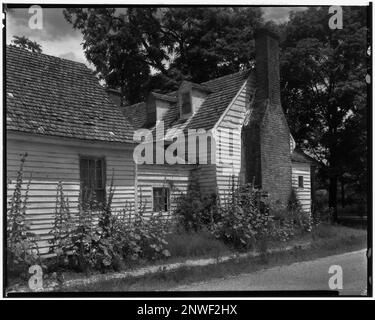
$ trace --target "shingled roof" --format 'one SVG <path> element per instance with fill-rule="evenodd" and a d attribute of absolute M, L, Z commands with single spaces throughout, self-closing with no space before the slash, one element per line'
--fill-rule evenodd
<path fill-rule="evenodd" d="M 177 103 L 173 104 L 163 116 L 164 126 L 165 130 L 172 132 L 176 129 L 186 130 L 189 129 L 203 129 L 207 130 L 212 129 L 246 80 L 248 79 L 251 73 L 251 69 L 242 71 L 201 83 L 200 86 L 210 90 L 210 92 L 205 99 L 205 100 L 196 113 L 192 115 L 189 119 L 180 119 L 180 113 Z M 134 105 L 128 106 L 122 109 L 125 115 L 132 114 L 131 120 L 130 120 L 136 129 L 146 126 L 146 107 L 145 103 L 139 103 Z M 177 92 L 175 91 L 165 94 L 166 95 L 176 97 Z M 140 109 L 141 104 L 145 109 Z"/>
<path fill-rule="evenodd" d="M 110 101 L 105 90 L 99 83 L 93 72 L 84 65 L 80 63 L 43 54 L 34 53 L 12 46 L 6 46 L 6 82 L 7 130 L 63 137 L 112 142 L 132 142 L 133 128 L 122 113 L 119 107 Z"/>
<path fill-rule="evenodd" d="M 314 164 L 318 164 L 318 162 L 316 160 L 309 156 L 300 149 L 299 148 L 295 148 L 297 149 L 294 149 L 291 155 L 291 160 L 294 162 L 310 163 Z"/>

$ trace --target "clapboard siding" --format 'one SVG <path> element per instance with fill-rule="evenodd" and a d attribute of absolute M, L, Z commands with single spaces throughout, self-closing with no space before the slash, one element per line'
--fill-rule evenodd
<path fill-rule="evenodd" d="M 170 197 L 171 201 L 170 210 L 171 211 L 165 214 L 171 214 L 176 207 L 178 197 L 182 194 L 186 194 L 189 184 L 191 170 L 197 166 L 192 165 L 139 165 L 137 171 L 138 199 L 139 203 L 145 204 L 145 213 L 149 215 L 153 212 L 153 187 L 159 187 L 164 186 L 170 188 Z"/>
<path fill-rule="evenodd" d="M 296 192 L 298 198 L 302 206 L 303 210 L 310 213 L 311 211 L 311 190 L 310 167 L 309 163 L 292 162 L 292 185 Z M 304 182 L 304 188 L 298 187 L 298 176 L 303 176 Z"/>
<path fill-rule="evenodd" d="M 249 96 L 252 90 L 248 82 L 243 87 L 237 96 L 228 108 L 221 120 L 217 125 L 218 138 L 216 140 L 216 173 L 217 187 L 220 197 L 225 197 L 229 189 L 228 188 L 233 182 L 237 184 L 240 177 L 242 144 L 241 139 L 241 132 L 246 110 L 246 105 L 249 101 Z M 232 132 L 229 135 L 228 132 Z"/>
<path fill-rule="evenodd" d="M 77 140 L 67 141 L 58 138 L 52 139 L 48 138 L 17 135 L 13 133 L 7 140 L 7 179 L 8 183 L 7 198 L 9 200 L 14 191 L 17 172 L 20 166 L 21 155 L 27 153 L 24 169 L 24 182 L 22 194 L 24 195 L 28 181 L 31 175 L 28 203 L 26 212 L 27 220 L 31 220 L 31 230 L 42 237 L 39 246 L 42 253 L 46 253 L 48 249 L 49 232 L 53 224 L 56 199 L 56 190 L 59 180 L 63 185 L 64 196 L 68 198 L 71 214 L 77 213 L 80 186 L 79 173 L 79 159 L 80 155 L 101 157 L 105 158 L 106 167 L 107 191 L 113 176 L 114 191 L 113 206 L 114 210 L 121 210 L 126 202 L 134 203 L 134 165 L 132 157 L 132 145 L 118 145 L 114 148 L 111 143 L 89 143 Z"/>
<path fill-rule="evenodd" d="M 198 168 L 196 176 L 200 187 L 200 191 L 203 196 L 209 195 L 216 192 L 217 190 L 216 168 L 216 164 L 209 164 L 205 165 L 200 165 Z"/>

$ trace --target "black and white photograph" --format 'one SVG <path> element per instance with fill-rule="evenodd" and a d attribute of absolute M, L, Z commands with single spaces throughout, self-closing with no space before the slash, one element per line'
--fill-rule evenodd
<path fill-rule="evenodd" d="M 295 5 L 266 1 L 262 4 L 200 3 L 114 3 L 84 2 L 2 3 L 3 21 L 2 46 L 2 270 L 3 298 L 32 297 L 196 297 L 253 297 L 372 298 L 372 19 L 373 3 L 366 2 L 350 5 L 336 3 Z M 179 309 L 141 304 L 133 311 L 134 315 L 172 317 L 174 313 L 189 315 L 237 315 L 236 304 L 199 304 L 181 305 Z"/>

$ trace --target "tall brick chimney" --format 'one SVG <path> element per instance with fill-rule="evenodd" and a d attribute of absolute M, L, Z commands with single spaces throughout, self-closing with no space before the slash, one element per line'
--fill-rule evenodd
<path fill-rule="evenodd" d="M 256 99 L 262 100 L 269 99 L 271 104 L 280 104 L 280 83 L 279 60 L 279 37 L 271 31 L 262 28 L 257 30 L 255 33 L 255 45 L 256 67 L 257 90 L 256 95 Z"/>
<path fill-rule="evenodd" d="M 274 33 L 265 29 L 258 29 L 255 34 L 255 39 L 256 61 L 255 65 L 256 85 L 256 90 L 254 102 L 251 108 L 250 118 L 245 123 L 242 136 L 244 151 L 244 162 L 245 182 L 252 183 L 268 192 L 272 200 L 278 200 L 285 204 L 290 196 L 292 181 L 290 150 L 290 134 L 288 125 L 282 109 L 280 95 L 279 56 L 279 37 Z"/>

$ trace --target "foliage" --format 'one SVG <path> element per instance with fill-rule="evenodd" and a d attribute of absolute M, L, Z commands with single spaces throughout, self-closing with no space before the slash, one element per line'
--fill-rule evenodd
<path fill-rule="evenodd" d="M 42 53 L 42 50 L 41 45 L 34 41 L 32 41 L 26 37 L 24 36 L 13 36 L 12 44 L 17 47 L 22 48 L 34 53 Z"/>
<path fill-rule="evenodd" d="M 146 206 L 142 202 L 136 213 L 128 204 L 121 212 L 113 212 L 112 201 L 114 193 L 113 178 L 104 202 L 98 205 L 93 194 L 83 197 L 80 190 L 77 214 L 72 215 L 68 199 L 64 194 L 62 181 L 58 182 L 53 226 L 49 233 L 52 237 L 49 241 L 52 258 L 47 261 L 49 271 L 61 271 L 65 268 L 72 268 L 82 271 L 120 269 L 122 261 L 134 261 L 138 262 L 143 259 L 149 260 L 169 257 L 170 253 L 166 247 L 167 243 L 165 239 L 168 229 L 168 224 L 164 220 L 161 214 L 153 214 L 146 218 L 145 210 Z M 45 268 L 45 263 L 42 264 L 37 243 L 38 237 L 30 231 L 30 224 L 26 217 L 26 210 L 28 202 L 28 195 L 31 177 L 24 192 L 23 187 L 23 170 L 27 153 L 21 159 L 21 164 L 17 174 L 13 194 L 8 201 L 7 214 L 7 267 L 10 274 L 26 273 L 30 265 L 38 264 Z"/>
<path fill-rule="evenodd" d="M 269 203 L 270 213 L 272 217 L 272 222 L 270 226 L 269 234 L 273 239 L 281 241 L 286 241 L 294 237 L 297 233 L 306 232 L 311 232 L 314 225 L 313 219 L 310 213 L 304 211 L 297 197 L 296 191 L 293 188 L 289 198 L 288 204 L 285 206 L 278 202 L 274 203 Z"/>
<path fill-rule="evenodd" d="M 152 213 L 150 217 L 146 217 L 144 210 L 139 210 L 135 213 L 133 213 L 124 209 L 121 213 L 113 217 L 111 224 L 111 234 L 115 244 L 115 250 L 125 261 L 129 263 L 142 260 L 154 260 L 169 257 L 170 253 L 166 247 L 168 243 L 165 239 L 168 230 L 167 225 L 164 221 L 161 213 Z"/>
<path fill-rule="evenodd" d="M 247 249 L 254 245 L 256 241 L 260 240 L 267 236 L 268 227 L 270 220 L 267 210 L 261 210 L 260 190 L 253 189 L 253 185 L 249 184 L 244 186 L 234 186 L 233 184 L 231 190 L 228 194 L 224 195 L 224 199 L 218 208 L 219 208 L 219 218 L 217 222 L 215 222 L 213 232 L 216 237 L 221 240 L 237 249 Z"/>
<path fill-rule="evenodd" d="M 292 190 L 287 206 L 278 202 L 274 203 L 262 198 L 262 190 L 254 189 L 252 185 L 236 186 L 233 179 L 229 185 L 231 190 L 220 197 L 213 196 L 202 198 L 199 191 L 199 186 L 192 178 L 187 194 L 180 197 L 175 213 L 182 228 L 182 232 L 195 233 L 207 230 L 220 240 L 236 249 L 245 250 L 258 244 L 265 250 L 268 240 L 286 241 L 297 234 L 305 231 L 310 232 L 315 222 L 309 213 L 304 212 L 298 199 L 295 190 Z"/>
<path fill-rule="evenodd" d="M 50 248 L 50 253 L 53 253 L 55 255 L 54 259 L 57 266 L 66 265 L 68 264 L 68 259 L 70 250 L 72 250 L 72 243 L 71 236 L 74 229 L 74 222 L 70 212 L 69 203 L 68 198 L 65 198 L 63 190 L 63 185 L 61 181 L 59 181 L 57 188 L 55 209 L 53 226 L 49 233 L 52 235 L 52 239 L 49 240 Z"/>
<path fill-rule="evenodd" d="M 124 262 L 138 262 L 143 259 L 150 260 L 171 256 L 169 252 L 165 247 L 168 243 L 164 240 L 167 230 L 167 226 L 160 214 L 155 214 L 145 218 L 145 205 L 141 204 L 136 213 L 127 203 L 121 212 L 114 212 L 112 208 L 112 201 L 114 193 L 113 178 L 105 202 L 101 204 L 95 203 L 93 194 L 83 197 L 81 192 L 79 198 L 78 212 L 75 220 L 71 217 L 68 201 L 64 198 L 62 183 L 58 185 L 57 192 L 54 228 L 50 231 L 53 236 L 51 242 L 51 253 L 55 253 L 54 268 L 60 269 L 66 267 L 87 272 L 93 270 L 103 271 L 120 269 Z"/>
<path fill-rule="evenodd" d="M 26 219 L 26 210 L 28 202 L 29 191 L 31 180 L 31 175 L 25 190 L 23 189 L 24 179 L 23 175 L 24 165 L 27 155 L 26 153 L 22 155 L 19 171 L 18 170 L 13 193 L 8 202 L 7 207 L 7 269 L 10 274 L 18 274 L 26 273 L 29 266 L 36 264 L 40 260 L 37 241 L 39 237 L 29 230 L 31 225 L 29 220 Z"/>
<path fill-rule="evenodd" d="M 204 205 L 201 196 L 198 183 L 193 175 L 190 176 L 190 181 L 187 192 L 185 194 L 181 194 L 177 200 L 177 205 L 174 213 L 178 220 L 178 224 L 183 227 L 187 231 L 197 231 L 202 227 L 201 218 L 201 214 L 203 210 Z"/>
<path fill-rule="evenodd" d="M 320 175 L 325 187 L 328 180 L 329 187 L 329 206 L 333 208 L 336 214 L 337 200 L 337 183 L 346 173 L 361 185 L 366 185 L 367 181 L 366 167 L 367 149 L 366 109 L 367 99 L 365 76 L 368 72 L 369 56 L 366 56 L 368 31 L 367 26 L 367 12 L 365 7 L 353 7 L 348 6 L 342 7 L 343 13 L 343 30 L 330 30 L 328 23 L 328 7 L 311 7 L 304 11 L 291 14 L 289 22 L 283 27 L 284 33 L 281 45 L 281 72 L 282 104 L 285 109 L 291 131 L 297 143 L 310 152 L 321 164 Z"/>
<path fill-rule="evenodd" d="M 87 59 L 96 67 L 96 71 L 100 78 L 111 88 L 120 88 L 128 103 L 134 103 L 144 99 L 148 92 L 156 88 L 168 91 L 176 89 L 179 82 L 184 79 L 199 82 L 238 71 L 251 65 L 251 60 L 254 56 L 253 37 L 253 31 L 262 21 L 260 8 L 233 7 L 179 8 L 132 7 L 119 9 L 111 8 L 69 8 L 64 11 L 65 18 L 77 29 L 81 31 L 83 36 L 83 46 Z"/>
<path fill-rule="evenodd" d="M 189 180 L 189 185 L 186 193 L 181 193 L 176 202 L 177 202 L 176 208 L 174 214 L 177 219 L 178 227 L 181 227 L 188 232 L 192 231 L 197 232 L 202 229 L 212 229 L 213 224 L 218 218 L 218 212 L 217 207 L 218 203 L 216 194 L 214 193 L 208 195 L 202 196 L 200 191 L 200 187 L 195 175 L 196 174 L 191 174 Z"/>

